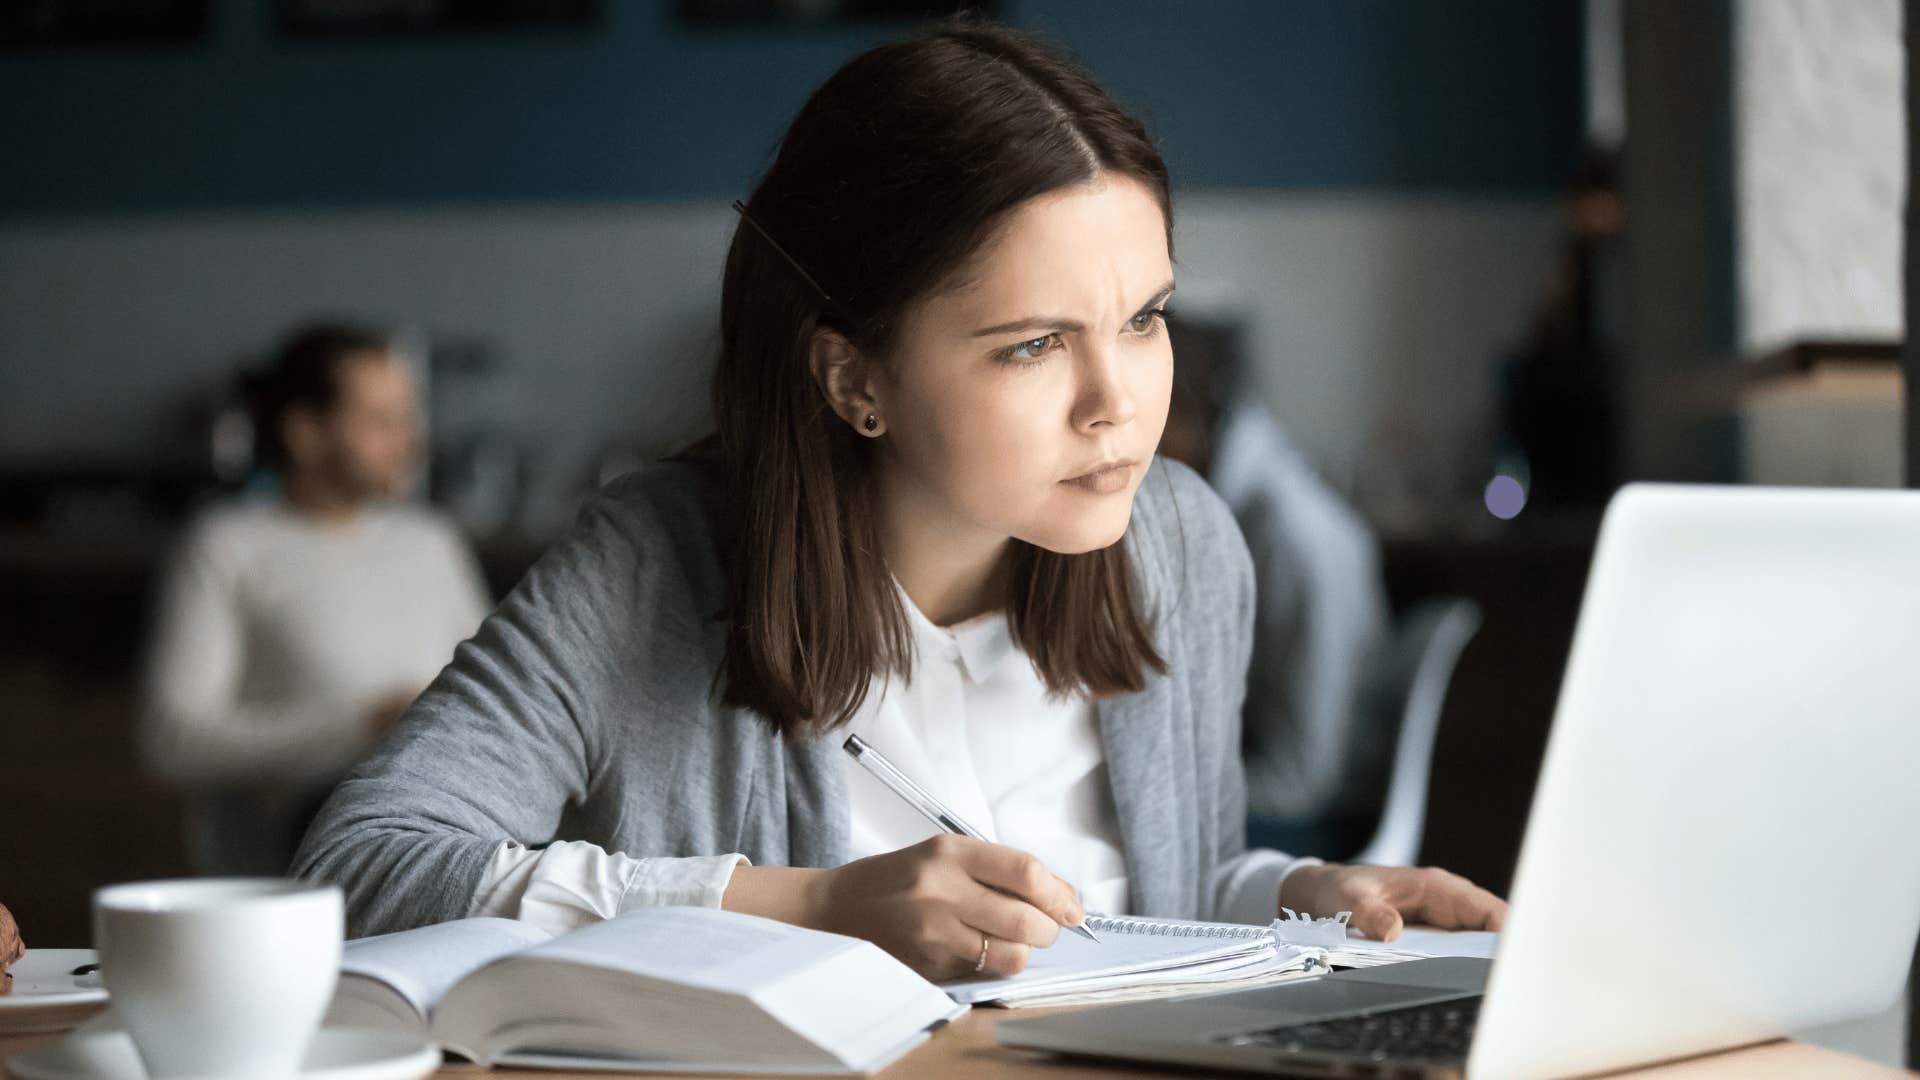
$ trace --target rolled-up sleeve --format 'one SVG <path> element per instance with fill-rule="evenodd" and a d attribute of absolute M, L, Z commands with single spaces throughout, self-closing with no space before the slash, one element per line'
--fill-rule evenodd
<path fill-rule="evenodd" d="M 718 908 L 735 869 L 749 861 L 739 853 L 712 856 L 636 858 L 583 841 L 557 841 L 540 850 L 505 841 L 495 850 L 466 914 L 519 919 L 556 934 L 647 907 L 678 905 Z"/>

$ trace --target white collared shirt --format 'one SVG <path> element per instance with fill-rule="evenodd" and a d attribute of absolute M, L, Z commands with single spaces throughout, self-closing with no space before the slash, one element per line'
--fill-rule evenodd
<path fill-rule="evenodd" d="M 944 629 L 930 622 L 902 592 L 916 651 L 912 681 L 880 677 L 848 727 L 989 839 L 1035 854 L 1056 874 L 1076 886 L 1088 911 L 1121 914 L 1128 909 L 1127 871 L 1095 705 L 1084 697 L 1052 698 L 1033 666 L 1012 641 L 1006 616 L 995 612 Z M 669 903 L 718 907 L 733 870 L 747 861 L 744 855 L 633 858 L 583 841 L 560 841 L 536 851 L 509 841 L 497 848 L 467 913 L 517 917 L 558 933 L 639 908 Z M 850 861 L 912 845 L 938 830 L 846 755 Z M 1249 862 L 1235 878 L 1222 918 L 1262 924 L 1276 915 L 1279 884 L 1293 868 L 1318 862 L 1275 853 Z"/>
<path fill-rule="evenodd" d="M 1057 875 L 1077 886 L 1088 910 L 1121 914 L 1127 906 L 1127 874 L 1095 708 L 1083 695 L 1055 699 L 1011 637 L 1006 615 L 993 612 L 944 629 L 932 623 L 902 594 L 917 654 L 911 683 L 881 682 L 849 727 L 988 839 L 1034 854 Z M 849 757 L 850 859 L 903 848 L 939 831 Z"/>

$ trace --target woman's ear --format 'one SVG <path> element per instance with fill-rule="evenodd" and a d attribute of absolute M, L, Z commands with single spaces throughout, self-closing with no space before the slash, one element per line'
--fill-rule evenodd
<path fill-rule="evenodd" d="M 878 394 L 876 365 L 865 357 L 844 335 L 832 330 L 815 330 L 810 349 L 809 364 L 813 379 L 834 412 L 859 434 L 876 437 L 884 433 L 886 420 Z"/>

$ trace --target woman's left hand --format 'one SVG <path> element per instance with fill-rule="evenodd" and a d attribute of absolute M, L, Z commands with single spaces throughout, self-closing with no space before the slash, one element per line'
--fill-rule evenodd
<path fill-rule="evenodd" d="M 1286 876 L 1279 893 L 1280 906 L 1322 917 L 1345 911 L 1352 912 L 1349 925 L 1377 941 L 1394 941 L 1408 921 L 1444 929 L 1499 931 L 1507 909 L 1507 902 L 1464 878 L 1440 869 L 1327 864 L 1299 868 Z"/>

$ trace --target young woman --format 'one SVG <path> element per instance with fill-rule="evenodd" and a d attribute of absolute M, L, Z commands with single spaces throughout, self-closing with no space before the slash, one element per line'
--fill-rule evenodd
<path fill-rule="evenodd" d="M 1441 870 L 1333 866 L 1245 847 L 1239 716 L 1250 657 L 1252 578 L 1246 550 L 1225 507 L 1189 470 L 1153 457 L 1168 408 L 1173 362 L 1161 315 L 1174 286 L 1167 170 L 1145 131 L 1079 69 L 1032 38 L 988 23 L 962 22 L 857 56 L 811 96 L 744 210 L 725 265 L 715 436 L 704 449 L 614 483 L 487 621 L 371 759 L 338 788 L 303 845 L 296 872 L 343 886 L 355 935 L 486 912 L 566 927 L 656 903 L 703 903 L 869 938 L 932 978 L 1015 970 L 1087 910 L 1265 922 L 1280 908 L 1352 912 L 1363 930 L 1391 938 L 1405 919 L 1471 929 L 1499 926 L 1502 901 Z M 940 836 L 840 751 L 848 732 L 860 734 L 995 841 Z"/>

